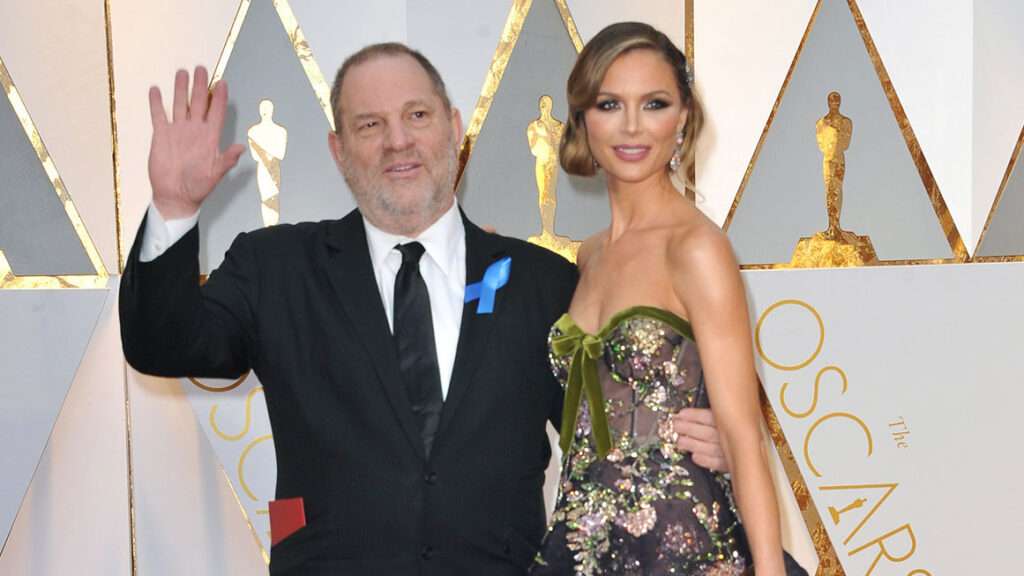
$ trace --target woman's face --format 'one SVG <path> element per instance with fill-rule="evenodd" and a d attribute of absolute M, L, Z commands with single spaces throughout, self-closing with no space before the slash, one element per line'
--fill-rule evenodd
<path fill-rule="evenodd" d="M 685 124 L 686 112 L 672 69 L 660 54 L 650 49 L 637 49 L 622 54 L 609 67 L 600 87 L 595 104 L 584 113 L 589 145 L 592 155 L 610 179 L 634 183 L 667 176 L 666 167 L 674 152 L 678 133 Z"/>

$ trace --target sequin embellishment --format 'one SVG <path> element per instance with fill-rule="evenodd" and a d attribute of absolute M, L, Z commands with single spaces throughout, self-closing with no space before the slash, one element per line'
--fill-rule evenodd
<path fill-rule="evenodd" d="M 687 452 L 677 449 L 670 416 L 683 407 L 708 407 L 698 351 L 686 322 L 658 308 L 636 307 L 618 314 L 599 335 L 604 351 L 596 363 L 612 447 L 604 457 L 599 456 L 590 426 L 590 409 L 584 396 L 578 407 L 571 446 L 563 467 L 558 499 L 542 548 L 530 573 L 536 575 L 573 574 L 581 576 L 674 574 L 711 576 L 743 574 L 751 562 L 746 543 L 733 503 L 730 485 L 726 477 L 695 465 Z M 565 387 L 574 357 L 551 352 L 549 358 L 555 375 Z M 563 337 L 558 325 L 551 330 L 550 338 Z"/>

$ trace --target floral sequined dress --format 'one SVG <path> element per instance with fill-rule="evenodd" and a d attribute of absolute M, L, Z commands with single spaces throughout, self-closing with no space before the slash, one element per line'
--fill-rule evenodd
<path fill-rule="evenodd" d="M 653 307 L 632 307 L 618 314 L 596 335 L 584 333 L 566 313 L 552 328 L 549 340 L 551 367 L 567 392 L 562 434 L 563 449 L 567 448 L 557 502 L 541 549 L 531 570 L 531 575 L 679 575 L 730 576 L 744 574 L 751 562 L 744 533 L 736 514 L 728 478 L 695 465 L 688 452 L 677 450 L 670 416 L 683 407 L 709 407 L 701 365 L 689 323 L 669 312 Z M 603 411 L 591 411 L 590 403 L 603 404 Z"/>

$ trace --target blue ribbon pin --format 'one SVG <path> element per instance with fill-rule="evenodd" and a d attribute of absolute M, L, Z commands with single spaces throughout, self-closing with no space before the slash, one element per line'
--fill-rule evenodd
<path fill-rule="evenodd" d="M 481 281 L 466 286 L 464 303 L 468 303 L 478 299 L 477 314 L 489 314 L 493 312 L 496 292 L 506 284 L 510 276 L 511 264 L 511 257 L 506 256 L 494 262 L 487 268 Z"/>

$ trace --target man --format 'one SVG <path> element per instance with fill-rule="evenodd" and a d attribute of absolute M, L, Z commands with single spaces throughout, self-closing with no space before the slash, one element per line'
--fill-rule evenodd
<path fill-rule="evenodd" d="M 452 574 L 523 575 L 544 533 L 543 481 L 550 454 L 544 421 L 560 422 L 561 392 L 549 369 L 545 342 L 549 327 L 568 306 L 576 280 L 576 270 L 559 256 L 521 241 L 485 233 L 462 216 L 454 199 L 456 156 L 462 132 L 460 114 L 451 107 L 440 75 L 424 57 L 401 44 L 378 44 L 359 51 L 343 63 L 331 92 L 337 130 L 328 136 L 329 147 L 360 208 L 340 220 L 279 226 L 240 235 L 202 289 L 198 285 L 198 208 L 244 150 L 239 144 L 220 151 L 218 142 L 227 101 L 227 87 L 219 82 L 208 99 L 206 70 L 197 68 L 189 103 L 187 72 L 177 73 L 171 122 L 166 117 L 158 89 L 149 92 L 154 129 L 149 165 L 154 198 L 121 280 L 122 339 L 127 360 L 141 372 L 167 376 L 235 377 L 251 367 L 263 383 L 278 457 L 277 499 L 301 498 L 307 525 L 272 548 L 271 574 Z M 707 466 L 725 466 L 708 412 L 697 412 L 679 421 L 682 448 L 692 449 Z M 463 304 L 465 293 L 475 292 L 476 300 Z"/>

